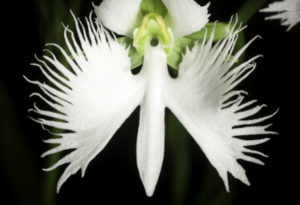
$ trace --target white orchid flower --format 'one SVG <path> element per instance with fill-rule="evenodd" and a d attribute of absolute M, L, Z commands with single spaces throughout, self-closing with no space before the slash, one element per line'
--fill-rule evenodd
<path fill-rule="evenodd" d="M 66 150 L 73 150 L 45 171 L 50 171 L 64 164 L 69 164 L 57 183 L 57 193 L 65 181 L 81 169 L 83 177 L 89 163 L 107 144 L 114 134 L 135 109 L 140 105 L 140 116 L 137 140 L 137 162 L 140 176 L 148 196 L 152 196 L 160 174 L 164 155 L 165 129 L 165 111 L 168 107 L 177 117 L 202 149 L 210 162 L 216 169 L 229 192 L 228 171 L 236 178 L 249 185 L 244 169 L 236 160 L 240 159 L 259 164 L 264 164 L 261 160 L 247 154 L 265 155 L 248 147 L 266 142 L 269 138 L 246 140 L 235 136 L 276 134 L 266 129 L 271 125 L 258 125 L 273 116 L 253 117 L 265 106 L 261 105 L 254 106 L 256 100 L 245 102 L 246 92 L 233 89 L 254 71 L 256 56 L 239 65 L 235 63 L 254 39 L 233 55 L 233 51 L 239 32 L 244 28 L 238 28 L 236 23 L 224 38 L 214 43 L 215 29 L 207 39 L 206 37 L 201 41 L 196 41 L 192 49 L 187 48 L 178 66 L 178 78 L 173 78 L 169 75 L 167 64 L 173 60 L 177 39 L 203 29 L 208 21 L 207 5 L 202 7 L 192 0 L 169 0 L 155 1 L 156 7 L 148 14 L 143 4 L 153 4 L 152 0 L 104 0 L 100 6 L 95 6 L 95 12 L 99 19 L 94 22 L 91 16 L 86 21 L 86 28 L 80 21 L 75 19 L 77 37 L 66 27 L 64 35 L 69 52 L 55 44 L 51 44 L 59 49 L 68 63 L 63 64 L 50 52 L 33 65 L 40 69 L 50 83 L 26 80 L 39 86 L 43 94 L 33 93 L 32 96 L 38 96 L 54 110 L 42 110 L 35 105 L 33 111 L 42 116 L 34 120 L 45 126 L 62 129 L 67 131 L 59 134 L 60 138 L 48 139 L 45 143 L 58 144 L 58 146 L 44 153 L 42 157 Z M 131 48 L 135 49 L 143 58 L 143 64 L 140 72 L 134 76 L 131 71 L 132 63 L 129 54 Z M 120 35 L 132 37 L 132 47 L 127 48 L 103 28 L 102 24 L 110 30 Z"/>
<path fill-rule="evenodd" d="M 265 18 L 265 20 L 272 20 L 277 19 L 281 20 L 281 25 L 284 26 L 288 26 L 287 31 L 290 31 L 290 29 L 300 22 L 300 0 L 285 0 L 281 1 L 277 1 L 272 3 L 267 6 L 269 7 L 260 10 L 260 12 L 271 13 L 277 13 L 275 14 Z"/>

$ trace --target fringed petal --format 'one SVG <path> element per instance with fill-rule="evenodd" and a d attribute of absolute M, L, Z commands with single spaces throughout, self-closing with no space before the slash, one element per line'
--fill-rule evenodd
<path fill-rule="evenodd" d="M 166 7 L 168 11 L 166 18 L 167 25 L 171 27 L 172 31 L 176 37 L 179 37 L 187 35 L 193 33 L 202 29 L 208 21 L 209 15 L 208 13 L 208 9 L 209 3 L 203 7 L 199 5 L 193 0 L 162 0 Z"/>
<path fill-rule="evenodd" d="M 298 0 L 285 0 L 281 1 L 278 1 L 271 3 L 265 8 L 260 10 L 260 12 L 269 13 L 276 13 L 272 15 L 265 18 L 265 20 L 277 20 L 277 19 L 281 20 L 281 25 L 284 26 L 288 26 L 287 31 L 288 31 L 300 22 L 300 1 Z"/>
<path fill-rule="evenodd" d="M 256 117 L 263 106 L 254 106 L 256 101 L 245 102 L 245 91 L 232 90 L 253 71 L 255 67 L 254 60 L 258 57 L 255 57 L 239 65 L 235 66 L 235 62 L 250 44 L 246 45 L 232 57 L 232 52 L 236 42 L 238 34 L 242 29 L 236 27 L 236 23 L 227 37 L 213 45 L 212 41 L 213 35 L 206 41 L 196 43 L 191 51 L 188 50 L 184 56 L 179 68 L 179 75 L 177 79 L 170 80 L 169 87 L 166 98 L 167 106 L 179 119 L 201 148 L 211 163 L 217 170 L 225 184 L 227 191 L 229 191 L 228 178 L 228 172 L 241 181 L 246 184 L 250 184 L 245 173 L 243 167 L 238 164 L 237 159 L 241 159 L 258 164 L 264 164 L 260 160 L 253 156 L 247 155 L 248 153 L 257 154 L 264 156 L 263 154 L 249 148 L 248 146 L 258 145 L 268 140 L 268 138 L 248 140 L 241 138 L 246 135 L 257 135 L 276 134 L 267 130 L 270 125 L 260 125 L 265 121 L 274 115 L 263 117 Z"/>
<path fill-rule="evenodd" d="M 131 67 L 127 49 L 108 34 L 99 22 L 94 23 L 91 16 L 86 20 L 87 30 L 81 22 L 74 17 L 76 27 L 76 31 L 79 41 L 75 41 L 75 34 L 66 27 L 64 34 L 69 53 L 59 46 L 55 44 L 53 45 L 60 50 L 68 65 L 64 65 L 57 59 L 54 54 L 48 51 L 49 55 L 44 55 L 42 60 L 37 58 L 37 63 L 32 64 L 36 67 L 44 74 L 48 82 L 44 83 L 29 80 L 25 77 L 29 82 L 38 85 L 42 91 L 42 94 L 34 93 L 33 96 L 37 96 L 48 105 L 55 110 L 45 110 L 41 109 L 36 106 L 30 110 L 41 116 L 34 120 L 44 126 L 62 129 L 69 132 L 60 133 L 60 138 L 51 139 L 45 142 L 50 143 L 58 144 L 58 146 L 44 153 L 44 156 L 67 150 L 72 151 L 51 167 L 45 170 L 51 170 L 63 164 L 68 164 L 57 185 L 57 192 L 67 179 L 81 169 L 83 177 L 86 168 L 91 160 L 104 148 L 116 131 L 127 118 L 140 103 L 144 92 L 142 81 L 131 73 Z"/>
<path fill-rule="evenodd" d="M 107 28 L 116 33 L 120 35 L 124 35 L 132 37 L 134 29 L 139 26 L 141 22 L 143 17 L 140 11 L 140 6 L 141 0 L 104 0 L 99 6 L 95 6 L 95 12 L 102 23 Z"/>

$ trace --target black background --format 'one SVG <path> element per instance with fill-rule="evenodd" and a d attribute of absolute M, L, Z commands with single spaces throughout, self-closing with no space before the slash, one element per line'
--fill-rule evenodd
<path fill-rule="evenodd" d="M 196 204 L 195 199 L 197 195 L 201 195 L 201 190 L 206 188 L 200 185 L 205 179 L 205 172 L 209 172 L 217 181 L 217 192 L 225 192 L 224 203 L 213 201 L 216 196 L 212 193 L 206 197 L 202 204 L 225 204 L 225 201 L 233 201 L 229 204 L 255 205 L 279 203 L 284 204 L 290 204 L 297 196 L 298 177 L 299 169 L 295 168 L 299 161 L 298 157 L 299 121 L 299 79 L 298 70 L 300 66 L 299 44 L 300 30 L 300 25 L 293 28 L 290 32 L 286 32 L 284 27 L 280 26 L 279 21 L 264 21 L 264 14 L 258 13 L 249 21 L 245 39 L 249 40 L 256 35 L 261 35 L 262 39 L 256 40 L 248 50 L 246 55 L 250 57 L 259 54 L 264 54 L 263 58 L 257 60 L 257 69 L 240 87 L 249 91 L 250 97 L 268 105 L 267 112 L 271 112 L 280 107 L 279 113 L 273 119 L 274 125 L 272 129 L 279 132 L 279 136 L 272 136 L 272 140 L 259 148 L 271 157 L 264 160 L 267 165 L 263 167 L 242 162 L 247 171 L 248 176 L 252 184 L 249 188 L 230 176 L 231 193 L 226 194 L 223 184 L 215 171 L 191 137 L 187 137 L 191 155 L 192 166 L 186 204 Z M 58 204 L 171 204 L 170 181 L 172 156 L 167 142 L 166 147 L 166 152 L 162 172 L 154 196 L 150 198 L 146 197 L 138 173 L 136 163 L 135 148 L 138 118 L 138 110 L 124 124 L 104 150 L 92 161 L 87 170 L 86 176 L 82 180 L 79 173 L 71 177 L 64 185 L 56 200 Z M 9 94 L 12 105 L 18 118 L 17 122 L 25 136 L 25 140 L 33 154 L 40 168 L 44 167 L 45 160 L 38 157 L 47 149 L 40 139 L 45 139 L 47 135 L 37 124 L 28 119 L 27 109 L 31 107 L 32 103 L 28 96 L 35 89 L 23 80 L 22 75 L 30 73 L 29 63 L 34 61 L 33 53 L 41 54 L 44 43 L 40 41 L 37 31 L 37 25 L 38 17 L 34 1 L 4 1 L 1 6 L 2 13 L 1 26 L 1 58 L 0 80 Z M 212 1 L 210 6 L 211 20 L 228 21 L 231 15 L 235 14 L 244 1 L 228 1 Z M 0 171 L 1 204 L 5 200 L 10 201 L 3 204 L 17 204 L 18 200 L 11 189 L 10 180 Z M 30 204 L 44 204 L 39 201 L 42 195 L 40 191 L 32 193 L 30 184 L 20 184 L 21 189 L 30 194 L 36 201 Z M 30 174 L 23 172 L 22 168 L 27 166 L 21 154 L 15 157 L 22 165 L 15 168 L 21 178 L 30 178 Z M 79 16 L 86 16 L 92 8 L 90 1 L 85 1 L 85 8 Z M 37 171 L 40 182 L 48 174 L 39 169 Z M 200 1 L 202 5 L 208 1 Z M 96 5 L 101 1 L 95 1 Z M 0 113 L 4 115 L 9 113 Z"/>

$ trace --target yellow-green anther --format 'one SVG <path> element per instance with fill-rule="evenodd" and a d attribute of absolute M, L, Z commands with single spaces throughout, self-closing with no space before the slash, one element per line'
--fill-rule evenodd
<path fill-rule="evenodd" d="M 159 15 L 154 13 L 150 13 L 146 15 L 145 15 L 141 24 L 139 28 L 135 31 L 133 45 L 141 55 L 143 55 L 145 51 L 145 47 L 148 42 L 156 38 L 163 47 L 166 53 L 168 53 L 170 49 L 172 42 L 172 36 L 168 30 L 168 29 L 163 18 Z"/>

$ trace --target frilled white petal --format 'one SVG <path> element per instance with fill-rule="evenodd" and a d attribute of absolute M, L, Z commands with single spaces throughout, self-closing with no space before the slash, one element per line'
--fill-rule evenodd
<path fill-rule="evenodd" d="M 235 136 L 255 135 L 274 134 L 273 132 L 265 130 L 271 125 L 257 125 L 273 116 L 259 117 L 253 116 L 258 113 L 263 106 L 254 106 L 256 101 L 245 102 L 244 91 L 232 90 L 256 68 L 253 62 L 257 56 L 237 66 L 233 65 L 252 41 L 246 45 L 231 58 L 232 52 L 236 42 L 239 30 L 235 31 L 232 30 L 229 36 L 213 45 L 213 35 L 206 41 L 196 43 L 192 50 L 186 52 L 180 65 L 178 78 L 170 80 L 166 97 L 167 106 L 177 117 L 202 149 L 205 154 L 211 163 L 217 170 L 224 182 L 227 190 L 229 190 L 227 174 L 229 172 L 236 178 L 249 185 L 249 182 L 245 174 L 245 170 L 238 164 L 237 159 L 241 159 L 255 163 L 262 164 L 264 163 L 253 156 L 246 155 L 249 153 L 263 155 L 262 153 L 253 150 L 248 147 L 266 142 L 269 138 L 246 140 Z"/>
<path fill-rule="evenodd" d="M 143 83 L 131 73 L 131 69 L 130 60 L 128 56 L 128 50 L 121 45 L 106 32 L 98 22 L 94 24 L 91 17 L 87 22 L 87 30 L 80 22 L 75 19 L 76 29 L 79 41 L 76 41 L 73 32 L 66 28 L 65 31 L 65 39 L 69 52 L 69 54 L 58 45 L 52 45 L 59 49 L 65 58 L 68 65 L 64 65 L 52 54 L 43 56 L 43 60 L 38 60 L 34 65 L 38 67 L 49 81 L 49 83 L 43 83 L 35 81 L 29 81 L 38 85 L 43 92 L 42 94 L 34 93 L 33 95 L 38 96 L 55 110 L 43 110 L 36 107 L 32 110 L 42 116 L 35 120 L 43 125 L 70 131 L 59 134 L 61 138 L 54 138 L 46 141 L 47 143 L 58 144 L 58 146 L 44 153 L 43 156 L 49 155 L 66 150 L 71 151 L 46 171 L 52 170 L 61 165 L 68 163 L 68 165 L 58 182 L 57 187 L 58 192 L 63 183 L 73 174 L 81 169 L 83 175 L 90 161 L 104 148 L 116 131 L 140 103 L 144 92 Z"/>
<path fill-rule="evenodd" d="M 166 79 L 169 78 L 167 66 L 166 55 L 161 47 L 153 47 L 149 46 L 146 50 L 143 66 L 140 75 L 147 84 L 146 91 L 141 105 L 139 126 L 137 144 L 137 161 L 139 172 L 147 194 L 148 196 L 152 196 L 153 193 L 158 180 L 162 165 L 164 153 L 164 148 L 165 122 L 164 124 L 165 112 L 164 91 Z"/>
<path fill-rule="evenodd" d="M 95 12 L 98 17 L 105 27 L 118 34 L 123 35 L 129 36 L 133 36 L 133 30 L 138 27 L 141 22 L 143 17 L 140 11 L 140 6 L 141 0 L 104 0 L 99 6 L 95 6 Z"/>
<path fill-rule="evenodd" d="M 288 31 L 293 27 L 300 22 L 300 1 L 298 0 L 283 0 L 285 1 L 280 1 L 274 2 L 268 5 L 268 7 L 261 10 L 260 11 L 260 12 L 271 13 L 277 13 L 275 14 L 265 18 L 265 20 L 272 20 L 277 19 L 281 20 L 281 25 L 284 26 L 288 26 L 287 31 Z"/>
<path fill-rule="evenodd" d="M 208 11 L 208 9 L 209 3 L 203 7 L 198 4 L 193 0 L 162 0 L 166 7 L 168 11 L 168 13 L 166 17 L 166 21 L 167 25 L 171 27 L 173 34 L 177 37 L 184 36 L 193 33 L 202 29 L 208 21 L 209 16 Z"/>

